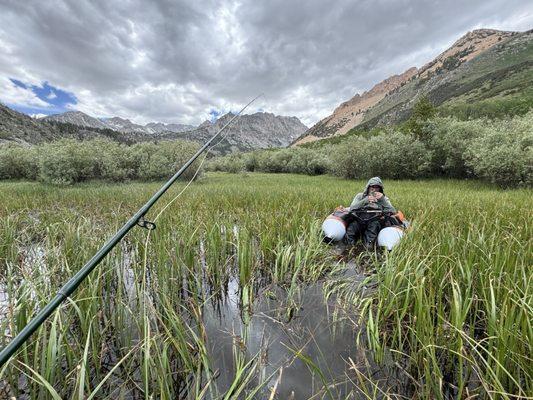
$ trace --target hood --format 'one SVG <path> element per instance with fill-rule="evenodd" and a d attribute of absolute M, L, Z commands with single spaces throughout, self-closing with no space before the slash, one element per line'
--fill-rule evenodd
<path fill-rule="evenodd" d="M 384 186 L 380 178 L 378 177 L 374 177 L 370 179 L 369 179 L 366 185 L 364 192 L 364 196 L 367 196 L 368 194 L 369 187 L 374 185 L 378 185 L 381 187 L 381 191 L 384 195 Z"/>

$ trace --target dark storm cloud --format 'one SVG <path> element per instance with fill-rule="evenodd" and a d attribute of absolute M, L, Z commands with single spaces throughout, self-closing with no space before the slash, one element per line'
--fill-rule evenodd
<path fill-rule="evenodd" d="M 265 95 L 256 107 L 279 114 L 296 115 L 309 124 L 330 113 L 336 105 L 391 75 L 425 63 L 469 30 L 482 27 L 513 30 L 530 29 L 533 21 L 532 9 L 529 1 L 391 1 L 375 0 L 326 2 L 322 1 L 129 1 L 2 1 L 0 6 L 0 101 L 38 103 L 31 94 L 10 86 L 10 77 L 37 86 L 46 81 L 53 86 L 73 93 L 80 101 L 75 107 L 96 116 L 115 115 L 132 118 L 140 122 L 152 120 L 198 123 L 207 118 L 211 110 L 234 110 L 263 91 Z"/>

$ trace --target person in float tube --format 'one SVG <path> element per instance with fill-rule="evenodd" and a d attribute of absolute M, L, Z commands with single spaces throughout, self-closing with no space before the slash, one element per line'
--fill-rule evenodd
<path fill-rule="evenodd" d="M 381 211 L 392 214 L 396 213 L 396 209 L 392 205 L 389 199 L 384 195 L 384 185 L 379 177 L 372 177 L 368 182 L 363 192 L 357 194 L 354 198 L 349 208 L 350 211 L 358 211 L 357 215 L 360 217 L 353 220 L 347 227 L 345 240 L 348 245 L 354 245 L 360 237 L 365 248 L 372 248 L 374 245 L 379 232 L 383 227 L 397 224 L 393 217 L 382 217 L 372 218 L 376 215 L 372 213 L 364 213 L 364 211 Z"/>

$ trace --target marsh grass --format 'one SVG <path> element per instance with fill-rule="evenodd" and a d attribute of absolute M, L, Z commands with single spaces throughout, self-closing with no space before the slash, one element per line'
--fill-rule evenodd
<path fill-rule="evenodd" d="M 244 357 L 239 348 L 247 343 L 235 341 L 235 377 L 228 390 L 219 390 L 209 356 L 203 315 L 206 304 L 214 304 L 226 295 L 229 282 L 237 282 L 243 319 L 253 311 L 254 301 L 265 285 L 272 284 L 286 289 L 288 319 L 301 286 L 335 276 L 340 266 L 336 258 L 320 240 L 319 229 L 323 217 L 340 204 L 348 204 L 365 183 L 325 177 L 254 174 L 211 174 L 192 185 L 157 221 L 157 229 L 151 233 L 135 228 L 89 277 L 78 290 L 38 331 L 0 373 L 4 394 L 34 398 L 254 398 L 277 374 L 261 378 L 261 357 Z M 386 182 L 387 195 L 414 222 L 410 234 L 391 254 L 368 260 L 367 274 L 376 288 L 362 297 L 348 278 L 326 289 L 344 307 L 357 309 L 366 328 L 365 339 L 382 361 L 391 349 L 418 384 L 414 388 L 420 397 L 433 398 L 477 396 L 483 398 L 525 396 L 533 391 L 531 376 L 532 311 L 531 272 L 532 236 L 529 214 L 533 204 L 530 190 L 501 191 L 478 183 L 452 181 Z M 158 188 L 158 184 L 86 184 L 64 189 L 32 183 L 1 183 L 0 189 L 0 282 L 8 301 L 5 315 L 0 316 L 0 329 L 7 334 L 2 344 L 22 328 L 68 278 L 73 275 L 146 199 Z M 352 382 L 365 381 L 367 397 L 379 389 L 359 373 L 353 373 Z M 179 183 L 148 216 L 155 215 L 184 185 Z M 27 250 L 33 248 L 43 255 L 37 262 Z M 314 361 L 305 362 L 312 370 Z"/>

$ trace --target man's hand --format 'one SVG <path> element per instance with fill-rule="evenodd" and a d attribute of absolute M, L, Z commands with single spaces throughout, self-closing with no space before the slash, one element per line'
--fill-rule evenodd
<path fill-rule="evenodd" d="M 368 201 L 371 203 L 373 203 L 377 201 L 377 199 L 373 194 L 369 194 L 368 197 Z"/>
<path fill-rule="evenodd" d="M 374 192 L 373 195 L 373 197 L 377 200 L 375 201 L 379 200 L 383 197 L 383 193 L 379 192 Z"/>

